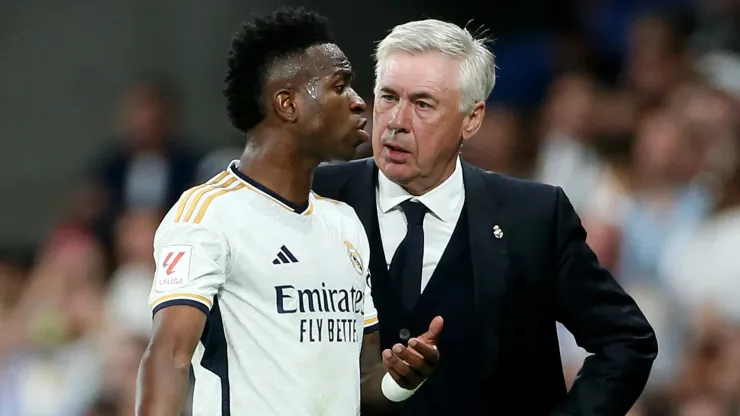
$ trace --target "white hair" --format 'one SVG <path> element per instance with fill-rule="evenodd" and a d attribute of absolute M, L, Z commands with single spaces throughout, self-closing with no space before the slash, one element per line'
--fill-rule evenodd
<path fill-rule="evenodd" d="M 376 95 L 383 62 L 392 53 L 401 52 L 414 55 L 432 52 L 437 52 L 456 60 L 460 60 L 460 67 L 457 81 L 460 95 L 460 110 L 464 113 L 470 112 L 477 102 L 485 101 L 491 93 L 495 84 L 495 72 L 496 68 L 493 54 L 486 45 L 488 39 L 482 38 L 477 38 L 466 29 L 451 23 L 433 19 L 414 21 L 394 27 L 389 34 L 378 44 L 375 54 L 376 63 L 375 70 L 375 83 Z"/>

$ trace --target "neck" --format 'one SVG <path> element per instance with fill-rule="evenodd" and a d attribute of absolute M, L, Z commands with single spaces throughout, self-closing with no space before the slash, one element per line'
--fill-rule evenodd
<path fill-rule="evenodd" d="M 456 155 L 444 168 L 441 172 L 425 177 L 421 177 L 414 181 L 412 181 L 407 184 L 401 185 L 410 195 L 420 196 L 426 194 L 437 187 L 449 178 L 455 170 L 458 156 Z"/>
<path fill-rule="evenodd" d="M 239 170 L 243 173 L 287 200 L 298 205 L 305 203 L 308 199 L 312 184 L 313 172 L 320 162 L 317 158 L 308 158 L 304 155 L 300 155 L 290 139 L 283 137 L 269 137 L 278 135 L 265 131 L 250 138 L 240 161 Z"/>

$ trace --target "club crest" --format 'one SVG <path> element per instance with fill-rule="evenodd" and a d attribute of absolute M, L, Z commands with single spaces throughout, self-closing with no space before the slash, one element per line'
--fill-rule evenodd
<path fill-rule="evenodd" d="M 349 241 L 344 241 L 349 258 L 354 268 L 359 275 L 362 275 L 364 271 L 364 266 L 361 257 L 359 253 Z"/>

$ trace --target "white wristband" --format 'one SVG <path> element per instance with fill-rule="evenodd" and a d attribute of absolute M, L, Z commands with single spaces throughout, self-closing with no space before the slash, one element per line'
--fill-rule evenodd
<path fill-rule="evenodd" d="M 386 373 L 383 378 L 381 384 L 381 390 L 383 394 L 389 401 L 394 402 L 400 402 L 405 400 L 411 397 L 421 386 L 424 382 L 424 381 L 418 386 L 414 389 L 410 390 L 400 387 L 389 373 Z"/>

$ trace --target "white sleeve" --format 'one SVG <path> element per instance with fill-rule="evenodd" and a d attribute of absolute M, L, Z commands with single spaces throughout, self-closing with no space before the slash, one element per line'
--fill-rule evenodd
<path fill-rule="evenodd" d="M 189 223 L 169 224 L 160 226 L 154 241 L 154 254 L 156 265 L 154 280 L 149 299 L 153 314 L 167 306 L 182 305 L 193 306 L 208 314 L 213 304 L 214 298 L 225 281 L 230 257 L 227 241 L 220 233 L 209 229 L 202 225 Z"/>
<path fill-rule="evenodd" d="M 364 333 L 367 334 L 378 330 L 379 323 L 377 311 L 375 308 L 373 299 L 372 295 L 371 284 L 371 276 L 369 271 L 366 276 L 365 298 L 364 309 Z"/>
<path fill-rule="evenodd" d="M 359 234 L 358 239 L 360 243 L 360 253 L 364 266 L 365 279 L 364 314 L 364 333 L 367 334 L 378 330 L 379 321 L 378 318 L 378 314 L 373 302 L 372 292 L 371 275 L 369 271 L 370 259 L 370 247 L 367 235 L 361 222 L 358 217 L 356 220 L 358 225 Z"/>

